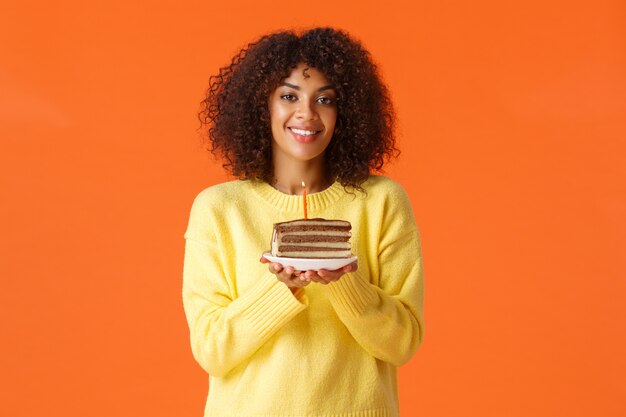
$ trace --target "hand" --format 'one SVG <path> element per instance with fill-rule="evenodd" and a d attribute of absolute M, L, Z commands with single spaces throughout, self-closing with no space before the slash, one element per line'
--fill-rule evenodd
<path fill-rule="evenodd" d="M 306 277 L 304 273 L 296 270 L 290 266 L 283 268 L 282 264 L 273 262 L 271 262 L 262 256 L 259 261 L 264 264 L 269 264 L 269 271 L 274 274 L 275 274 L 278 280 L 286 284 L 293 291 L 295 289 L 304 287 L 311 283 L 311 279 Z"/>
<path fill-rule="evenodd" d="M 339 269 L 331 271 L 325 269 L 321 269 L 317 271 L 310 270 L 303 273 L 305 277 L 311 280 L 319 283 L 325 285 L 338 280 L 346 273 L 356 271 L 358 268 L 358 262 L 356 261 L 351 264 L 345 266 Z"/>

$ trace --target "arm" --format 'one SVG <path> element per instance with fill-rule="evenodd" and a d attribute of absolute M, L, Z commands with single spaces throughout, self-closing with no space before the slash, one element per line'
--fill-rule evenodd
<path fill-rule="evenodd" d="M 199 215 L 199 204 L 194 203 L 186 238 L 183 278 L 183 302 L 190 331 L 191 346 L 194 357 L 205 371 L 214 376 L 221 377 L 250 357 L 283 326 L 296 315 L 307 307 L 294 296 L 285 284 L 277 280 L 275 275 L 268 272 L 259 276 L 256 284 L 237 298 L 232 298 L 232 285 L 224 275 L 222 265 L 222 259 L 228 259 L 227 255 L 221 253 L 207 228 L 206 211 Z"/>
<path fill-rule="evenodd" d="M 421 343 L 423 336 L 423 274 L 419 234 L 414 221 L 408 198 L 402 193 L 387 213 L 383 220 L 381 237 L 378 248 L 378 286 L 370 283 L 362 268 L 352 273 L 345 274 L 338 280 L 327 285 L 329 298 L 338 315 L 358 343 L 374 357 L 398 366 L 408 362 Z"/>

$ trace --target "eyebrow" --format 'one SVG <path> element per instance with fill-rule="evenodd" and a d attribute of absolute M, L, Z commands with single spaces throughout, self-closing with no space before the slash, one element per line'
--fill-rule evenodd
<path fill-rule="evenodd" d="M 278 85 L 281 86 L 286 86 L 292 88 L 296 90 L 300 90 L 300 87 L 296 85 L 290 83 L 284 82 L 282 82 Z M 317 91 L 319 92 L 324 91 L 330 89 L 334 89 L 334 86 L 330 85 L 328 85 L 326 86 L 320 87 Z"/>

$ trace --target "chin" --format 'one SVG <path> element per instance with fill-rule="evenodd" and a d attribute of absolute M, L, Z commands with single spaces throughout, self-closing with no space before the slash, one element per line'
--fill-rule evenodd
<path fill-rule="evenodd" d="M 307 162 L 315 159 L 321 157 L 321 153 L 312 154 L 308 153 L 304 154 L 294 154 L 291 156 L 298 160 Z"/>

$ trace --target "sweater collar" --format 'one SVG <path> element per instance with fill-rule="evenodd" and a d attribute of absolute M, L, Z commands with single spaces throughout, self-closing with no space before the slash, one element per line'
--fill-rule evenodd
<path fill-rule="evenodd" d="M 254 192 L 273 207 L 282 211 L 303 215 L 303 199 L 301 195 L 291 195 L 283 193 L 274 188 L 266 182 L 258 180 L 246 180 Z M 310 219 L 315 217 L 317 213 L 330 206 L 340 198 L 345 192 L 343 187 L 339 182 L 335 181 L 332 185 L 320 192 L 307 194 L 307 206 Z"/>

